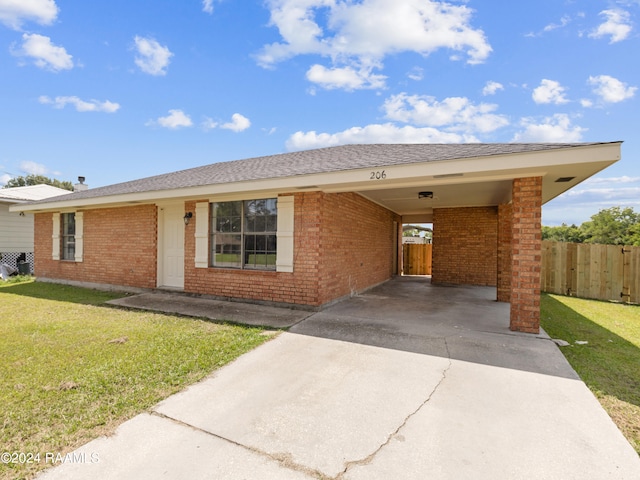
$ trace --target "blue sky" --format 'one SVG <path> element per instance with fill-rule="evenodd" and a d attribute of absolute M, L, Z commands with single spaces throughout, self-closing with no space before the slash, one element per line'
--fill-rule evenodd
<path fill-rule="evenodd" d="M 620 162 L 543 207 L 543 224 L 583 223 L 600 209 L 616 205 L 631 206 L 640 212 L 640 111 L 638 103 L 640 82 L 640 0 L 582 1 L 540 0 L 536 2 L 399 0 L 269 0 L 254 2 L 231 0 L 111 0 L 105 3 L 70 0 L 0 0 L 0 184 L 17 175 L 38 174 L 75 182 L 79 175 L 85 176 L 90 188 L 217 162 L 348 143 L 563 142 L 624 140 Z"/>

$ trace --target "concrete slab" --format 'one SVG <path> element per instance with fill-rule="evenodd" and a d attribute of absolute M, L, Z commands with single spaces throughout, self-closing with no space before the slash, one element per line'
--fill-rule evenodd
<path fill-rule="evenodd" d="M 215 435 L 260 451 L 274 457 L 287 456 L 293 464 L 329 477 L 334 477 L 342 472 L 349 463 L 363 460 L 387 442 L 408 416 L 421 407 L 438 385 L 450 363 L 448 359 L 284 333 L 276 339 L 237 360 L 234 364 L 220 371 L 212 378 L 162 402 L 155 408 L 156 412 Z"/>
<path fill-rule="evenodd" d="M 157 293 L 145 293 L 108 301 L 108 304 L 116 306 L 196 317 L 222 321 L 229 321 L 247 325 L 260 326 L 276 328 L 287 328 L 313 314 L 313 312 L 293 309 L 236 302 L 222 301 L 173 293 Z"/>
<path fill-rule="evenodd" d="M 453 360 L 445 379 L 426 405 L 413 415 L 385 447 L 366 463 L 352 466 L 342 478 L 352 480 L 385 480 L 391 478 L 447 480 L 470 478 L 477 480 L 516 479 L 558 479 L 569 480 L 600 479 L 640 479 L 640 459 L 582 381 L 512 369 Z"/>
<path fill-rule="evenodd" d="M 42 480 L 85 480 L 89 479 L 114 480 L 130 479 L 145 480 L 155 480 L 159 478 L 196 480 L 225 479 L 241 480 L 255 477 L 259 471 L 259 478 L 269 480 L 307 480 L 315 477 L 289 468 L 282 468 L 281 463 L 251 450 L 170 420 L 149 414 L 142 414 L 121 425 L 113 436 L 99 438 L 76 450 L 66 462 L 41 474 L 38 478 Z"/>
<path fill-rule="evenodd" d="M 285 332 L 218 371 L 204 381 L 159 403 L 152 411 L 124 424 L 113 438 L 95 440 L 78 451 L 97 452 L 105 464 L 64 465 L 46 473 L 43 478 L 226 478 L 416 479 L 501 478 L 572 479 L 640 479 L 640 458 L 566 361 L 555 343 L 545 335 L 514 334 L 508 330 L 508 305 L 495 302 L 495 289 L 430 286 L 427 280 L 404 277 L 312 315 Z"/>

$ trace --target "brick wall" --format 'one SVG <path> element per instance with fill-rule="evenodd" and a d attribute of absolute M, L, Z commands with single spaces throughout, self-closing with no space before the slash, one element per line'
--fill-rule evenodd
<path fill-rule="evenodd" d="M 316 193 L 295 194 L 294 207 L 294 273 L 267 271 L 245 270 L 218 268 L 194 268 L 195 248 L 195 222 L 191 222 L 185 229 L 185 292 L 210 295 L 219 297 L 251 300 L 258 301 L 319 306 L 320 302 L 317 278 L 319 261 L 320 213 L 321 193 Z M 195 202 L 186 202 L 185 211 L 195 211 Z"/>
<path fill-rule="evenodd" d="M 156 287 L 157 253 L 157 208 L 151 204 L 130 207 L 98 209 L 84 211 L 84 253 L 82 262 L 52 260 L 52 245 L 53 213 L 35 213 L 35 232 L 34 272 L 36 276 L 47 278 L 147 288 Z"/>
<path fill-rule="evenodd" d="M 510 326 L 511 330 L 533 333 L 539 333 L 540 305 L 541 240 L 542 177 L 537 177 L 514 179 L 512 189 L 512 258 Z"/>
<path fill-rule="evenodd" d="M 394 221 L 401 223 L 400 217 L 357 194 L 326 194 L 319 192 L 294 194 L 294 273 L 216 268 L 195 268 L 195 220 L 185 227 L 185 292 L 248 300 L 303 305 L 318 307 L 333 300 L 384 281 L 393 275 Z M 35 274 L 47 278 L 155 289 L 157 282 L 157 207 L 148 205 L 142 206 L 88 210 L 84 212 L 84 253 L 82 262 L 52 261 L 52 213 L 36 214 Z M 195 201 L 185 202 L 185 211 L 195 212 Z"/>
<path fill-rule="evenodd" d="M 512 267 L 511 252 L 512 230 L 512 206 L 509 204 L 498 205 L 498 224 L 497 279 L 497 301 L 504 302 L 510 302 L 511 288 L 511 275 Z"/>
<path fill-rule="evenodd" d="M 434 209 L 433 224 L 433 250 L 432 283 L 444 283 L 495 286 L 497 281 L 497 233 L 498 216 L 497 207 L 470 207 L 468 208 L 446 208 Z"/>
<path fill-rule="evenodd" d="M 185 248 L 185 292 L 248 300 L 307 305 L 317 307 L 343 296 L 381 282 L 391 277 L 393 261 L 393 220 L 400 221 L 399 217 L 356 194 L 326 194 L 319 192 L 295 193 L 294 208 L 294 273 L 216 268 L 195 268 L 193 260 L 195 253 L 195 221 L 186 227 Z M 195 211 L 195 202 L 186 202 L 185 211 Z"/>
<path fill-rule="evenodd" d="M 326 194 L 323 199 L 321 237 L 320 279 L 320 291 L 322 303 L 360 291 L 389 279 L 393 274 L 394 257 L 397 253 L 394 248 L 398 240 L 393 238 L 397 233 L 394 228 L 394 221 L 401 225 L 401 218 L 392 212 L 354 193 Z"/>

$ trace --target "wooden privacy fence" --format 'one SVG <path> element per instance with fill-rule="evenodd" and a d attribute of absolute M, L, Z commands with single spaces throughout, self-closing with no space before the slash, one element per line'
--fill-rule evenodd
<path fill-rule="evenodd" d="M 612 245 L 581 244 L 547 241 L 542 241 L 542 250 L 541 290 L 546 292 L 600 300 L 612 300 L 633 303 L 640 303 L 640 247 Z"/>
<path fill-rule="evenodd" d="M 403 273 L 406 275 L 432 275 L 432 244 L 403 244 Z"/>

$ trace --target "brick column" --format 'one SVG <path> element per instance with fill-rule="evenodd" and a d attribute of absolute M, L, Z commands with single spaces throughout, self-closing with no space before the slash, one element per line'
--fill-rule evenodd
<path fill-rule="evenodd" d="M 498 205 L 498 232 L 497 255 L 497 301 L 502 302 L 510 302 L 511 294 L 511 279 L 512 265 L 511 252 L 512 230 L 512 207 L 510 204 Z"/>
<path fill-rule="evenodd" d="M 514 179 L 512 189 L 512 256 L 510 326 L 510 330 L 531 333 L 539 333 L 540 307 L 541 238 L 542 177 L 530 177 Z"/>

